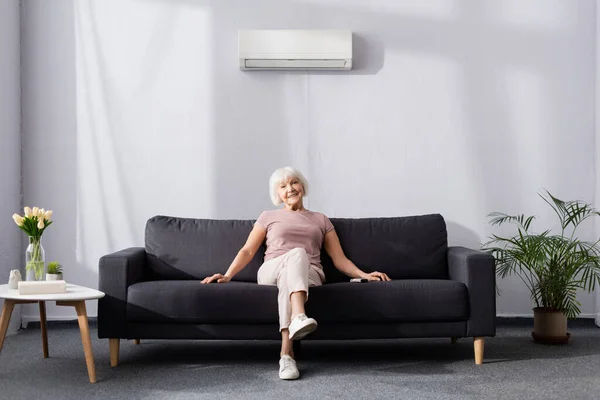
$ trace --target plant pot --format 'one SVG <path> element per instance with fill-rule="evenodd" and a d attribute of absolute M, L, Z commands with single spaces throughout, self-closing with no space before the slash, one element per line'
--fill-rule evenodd
<path fill-rule="evenodd" d="M 567 331 L 567 319 L 563 312 L 541 307 L 537 307 L 533 309 L 534 313 L 534 330 L 532 333 L 534 340 L 538 342 L 552 344 L 563 344 L 567 342 L 571 335 Z"/>
<path fill-rule="evenodd" d="M 47 272 L 46 277 L 46 281 L 52 281 L 63 280 L 63 278 L 62 274 L 48 274 Z"/>

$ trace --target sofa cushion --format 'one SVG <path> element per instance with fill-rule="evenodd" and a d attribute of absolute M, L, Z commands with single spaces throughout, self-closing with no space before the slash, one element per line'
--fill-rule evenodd
<path fill-rule="evenodd" d="M 450 321 L 463 321 L 469 318 L 468 290 L 463 283 L 449 280 L 396 280 L 387 282 L 349 283 L 338 283 L 309 288 L 309 300 L 306 306 L 307 314 L 320 322 L 348 322 L 375 323 L 437 321 L 441 322 Z"/>
<path fill-rule="evenodd" d="M 447 259 L 447 234 L 445 221 L 441 215 L 437 214 L 405 217 L 348 219 L 331 218 L 345 255 L 360 268 L 368 272 L 376 271 L 384 272 L 393 279 L 447 279 L 448 274 Z M 328 283 L 346 282 L 350 279 L 337 270 L 324 250 L 321 258 L 326 278 Z"/>
<path fill-rule="evenodd" d="M 254 221 L 248 220 L 217 220 L 181 218 L 162 216 L 156 216 L 149 219 L 146 226 L 145 241 L 150 279 L 157 280 L 173 279 L 178 280 L 192 279 L 199 280 L 215 273 L 225 273 L 231 263 L 246 241 L 248 236 L 252 229 Z M 261 246 L 252 261 L 239 273 L 233 278 L 237 281 L 256 282 L 257 272 L 264 258 L 264 247 Z"/>
<path fill-rule="evenodd" d="M 389 282 L 339 283 L 310 288 L 307 314 L 322 323 L 332 322 L 369 322 L 378 323 L 432 321 L 460 321 L 468 319 L 468 299 L 466 286 L 459 282 L 444 280 L 398 280 Z M 127 317 L 129 321 L 163 323 L 204 323 L 208 324 L 231 323 L 249 323 L 253 324 L 278 323 L 277 286 L 240 282 L 203 285 L 196 281 L 178 281 L 170 280 L 137 283 L 129 287 Z"/>
<path fill-rule="evenodd" d="M 255 283 L 237 282 L 232 282 L 225 284 L 202 284 L 197 281 L 186 280 L 182 281 L 174 280 L 154 281 L 138 283 L 130 286 L 128 290 L 127 319 L 131 321 L 144 322 L 219 323 L 278 323 L 277 298 L 278 291 L 277 286 L 259 285 Z"/>

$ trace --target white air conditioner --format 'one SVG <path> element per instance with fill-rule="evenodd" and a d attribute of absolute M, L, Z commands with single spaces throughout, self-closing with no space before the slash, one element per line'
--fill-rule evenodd
<path fill-rule="evenodd" d="M 238 39 L 240 68 L 244 70 L 350 70 L 352 66 L 352 32 L 348 30 L 240 30 Z"/>

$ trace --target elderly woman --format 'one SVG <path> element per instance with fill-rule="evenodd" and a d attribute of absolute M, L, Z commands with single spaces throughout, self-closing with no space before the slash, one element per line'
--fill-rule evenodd
<path fill-rule="evenodd" d="M 320 259 L 320 252 L 323 245 L 337 269 L 352 278 L 387 281 L 391 279 L 384 273 L 377 272 L 365 273 L 344 255 L 339 239 L 331 222 L 324 214 L 304 209 L 303 198 L 308 192 L 308 183 L 300 171 L 291 167 L 276 169 L 269 181 L 271 199 L 274 205 L 285 204 L 282 209 L 264 211 L 259 217 L 245 244 L 239 252 L 224 275 L 218 274 L 205 278 L 202 283 L 227 283 L 252 260 L 260 245 L 266 240 L 266 249 L 264 261 L 258 272 L 257 280 L 258 284 L 277 285 L 279 290 L 278 298 L 280 330 L 282 337 L 282 342 L 279 375 L 280 379 L 298 379 L 299 373 L 294 358 L 292 340 L 299 340 L 316 329 L 317 321 L 306 316 L 304 305 L 308 298 L 308 287 L 321 285 L 326 281 Z"/>

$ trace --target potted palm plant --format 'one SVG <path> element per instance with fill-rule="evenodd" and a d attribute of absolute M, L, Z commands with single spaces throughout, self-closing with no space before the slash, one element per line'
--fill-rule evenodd
<path fill-rule="evenodd" d="M 517 232 L 512 236 L 501 236 L 493 234 L 490 241 L 483 245 L 483 250 L 495 256 L 498 276 L 504 278 L 511 275 L 516 275 L 525 283 L 535 304 L 534 313 L 534 330 L 532 334 L 534 340 L 546 343 L 566 343 L 571 335 L 567 331 L 567 318 L 575 318 L 581 313 L 580 304 L 576 298 L 576 290 L 581 289 L 591 292 L 600 281 L 600 240 L 591 243 L 577 238 L 576 232 L 581 223 L 589 218 L 600 215 L 591 205 L 581 201 L 563 201 L 546 192 L 539 196 L 553 209 L 560 223 L 560 233 L 547 230 L 536 234 L 530 227 L 536 216 L 510 215 L 495 212 L 489 215 L 492 226 L 508 223 L 516 225 Z"/>
<path fill-rule="evenodd" d="M 63 279 L 62 274 L 62 265 L 57 261 L 53 261 L 49 263 L 48 263 L 47 267 L 46 280 L 49 281 L 61 280 Z"/>

